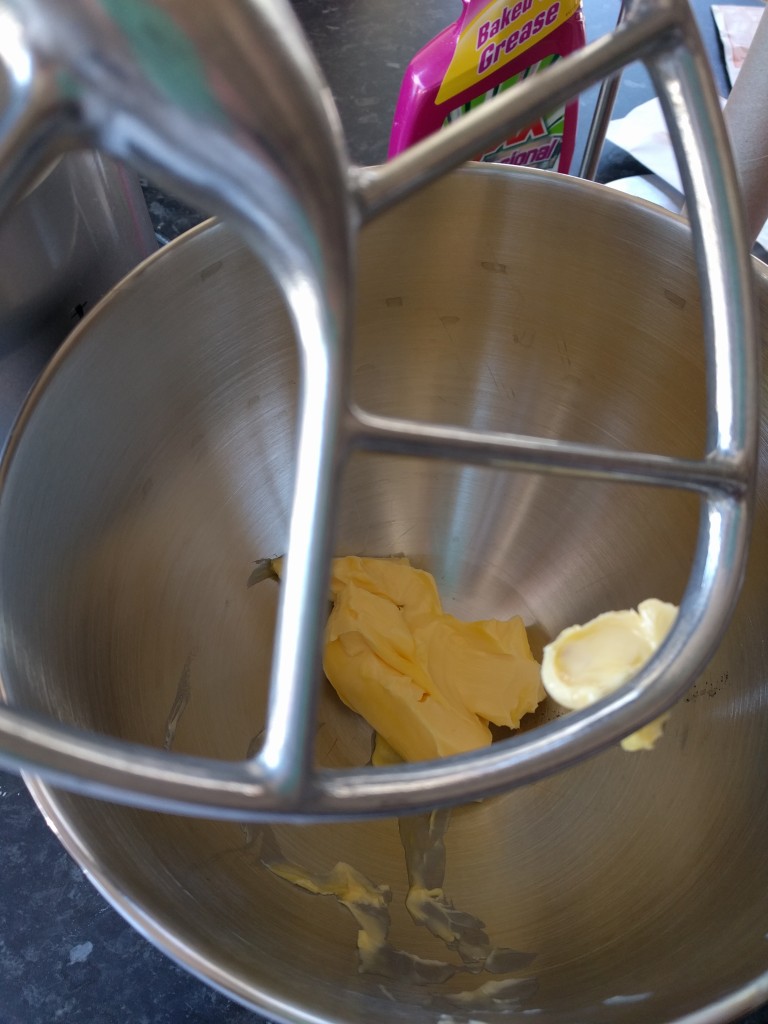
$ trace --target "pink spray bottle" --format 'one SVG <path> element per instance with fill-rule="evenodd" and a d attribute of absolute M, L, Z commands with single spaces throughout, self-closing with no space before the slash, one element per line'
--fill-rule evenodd
<path fill-rule="evenodd" d="M 462 0 L 463 10 L 458 20 L 440 33 L 417 53 L 406 70 L 394 117 L 388 156 L 393 156 L 530 75 L 534 74 L 584 45 L 585 32 L 580 0 Z M 577 97 L 492 149 L 477 156 L 478 160 L 552 169 L 567 173 L 572 159 L 578 111 Z"/>

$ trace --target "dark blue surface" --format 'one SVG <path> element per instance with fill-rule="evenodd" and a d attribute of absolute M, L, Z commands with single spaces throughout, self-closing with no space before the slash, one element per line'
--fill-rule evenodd
<path fill-rule="evenodd" d="M 15 776 L 0 775 L 0 821 L 2 825 L 2 888 L 0 894 L 0 1021 L 4 1024 L 45 1024 L 56 1021 L 78 1024 L 206 1024 L 210 1022 L 258 1024 L 260 1018 L 197 981 L 144 940 L 104 900 L 56 840 L 32 802 L 23 782 Z"/>
<path fill-rule="evenodd" d="M 262 1019 L 223 997 L 173 964 L 127 925 L 93 888 L 48 829 L 19 778 L 0 773 L 0 1024 L 174 1024 L 257 1024 Z M 294 5 L 305 24 L 339 104 L 352 159 L 360 163 L 379 162 L 385 157 L 390 121 L 405 64 L 415 50 L 459 13 L 459 0 L 385 0 L 372 4 L 363 0 L 296 0 Z M 148 187 L 146 192 L 157 233 L 164 241 L 185 230 L 202 216 Z M 653 95 L 643 68 L 633 67 L 625 71 L 615 113 L 620 116 Z M 719 87 L 725 96 L 726 80 L 709 5 L 697 0 L 696 9 Z M 614 26 L 618 0 L 584 0 L 589 36 L 595 38 Z M 619 151 L 608 149 L 602 167 L 602 180 L 630 173 L 634 168 Z M 584 96 L 575 167 L 583 144 L 596 89 Z M 744 1019 L 738 1024 L 768 1024 L 768 1008 Z"/>

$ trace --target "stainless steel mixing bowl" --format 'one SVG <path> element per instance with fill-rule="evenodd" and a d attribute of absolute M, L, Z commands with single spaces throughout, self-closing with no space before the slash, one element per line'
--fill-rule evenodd
<path fill-rule="evenodd" d="M 459 911 L 483 920 L 489 943 L 534 955 L 506 974 L 458 972 L 438 983 L 417 984 L 403 970 L 359 971 L 356 921 L 334 896 L 312 895 L 270 872 L 264 862 L 277 855 L 315 873 L 344 860 L 390 892 L 391 946 L 438 962 L 460 964 L 460 957 L 408 916 L 406 863 L 397 822 L 243 828 L 99 803 L 29 780 L 34 796 L 65 844 L 109 899 L 152 941 L 224 992 L 280 1020 L 318 1024 L 534 1020 L 544 1024 L 726 1021 L 768 997 L 768 754 L 766 482 L 764 473 L 749 574 L 737 615 L 714 662 L 677 709 L 656 751 L 628 754 L 616 749 L 535 785 L 454 812 L 432 877 Z M 248 584 L 256 560 L 283 553 L 292 473 L 296 363 L 286 311 L 268 273 L 222 226 L 204 226 L 143 265 L 74 334 L 46 376 L 7 476 L 0 511 L 0 593 L 4 685 L 14 703 L 119 737 L 214 757 L 236 758 L 255 748 L 262 725 L 277 583 Z M 698 298 L 687 226 L 658 209 L 580 181 L 507 168 L 474 168 L 447 178 L 364 229 L 354 387 L 362 405 L 391 414 L 695 457 L 702 455 L 704 390 Z M 405 554 L 434 573 L 448 609 L 466 617 L 524 615 L 536 649 L 562 626 L 653 596 L 677 601 L 689 573 L 698 509 L 693 495 L 615 484 L 593 484 L 391 457 L 359 456 L 347 471 L 336 546 L 339 553 Z M 324 689 L 317 735 L 317 758 L 327 765 L 363 763 L 370 754 L 370 732 Z M 767 324 L 768 274 L 755 264 Z"/>

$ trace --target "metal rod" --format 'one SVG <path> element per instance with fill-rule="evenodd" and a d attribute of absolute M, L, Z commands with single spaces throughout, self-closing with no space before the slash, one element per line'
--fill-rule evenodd
<path fill-rule="evenodd" d="M 700 282 L 705 345 L 707 352 L 709 402 L 708 445 L 711 451 L 727 455 L 742 450 L 751 474 L 755 475 L 759 425 L 758 418 L 759 356 L 756 328 L 757 320 L 752 290 L 749 248 L 739 185 L 716 92 L 708 72 L 707 60 L 692 17 L 685 46 L 653 56 L 646 64 L 657 88 L 681 174 L 692 230 Z"/>
<path fill-rule="evenodd" d="M 678 488 L 707 493 L 716 492 L 740 495 L 745 491 L 747 471 L 743 463 L 728 459 L 689 460 L 647 453 L 617 450 L 594 445 L 580 444 L 520 435 L 485 432 L 468 428 L 427 424 L 385 417 L 356 409 L 351 414 L 355 446 L 363 450 L 414 456 L 440 458 L 465 463 L 604 480 Z"/>
<path fill-rule="evenodd" d="M 619 71 L 602 81 L 591 123 L 578 176 L 588 180 L 595 180 L 609 124 L 620 85 L 622 73 Z M 623 22 L 627 7 L 627 0 L 622 0 L 617 22 L 617 28 Z"/>

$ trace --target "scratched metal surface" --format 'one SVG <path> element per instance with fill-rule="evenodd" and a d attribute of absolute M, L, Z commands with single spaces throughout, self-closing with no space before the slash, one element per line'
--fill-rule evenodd
<path fill-rule="evenodd" d="M 50 832 L 19 778 L 0 775 L 0 850 L 4 879 L 0 892 L 0 1024 L 45 1024 L 56 1019 L 76 1024 L 134 1021 L 149 1024 L 236 1024 L 260 1019 L 180 969 L 131 928 L 100 896 Z M 456 2 L 429 0 L 419 5 L 417 16 L 410 0 L 391 0 L 383 18 L 381 6 L 358 0 L 342 3 L 295 0 L 332 85 L 348 135 L 352 159 L 365 163 L 383 159 L 394 101 L 405 64 L 411 53 L 456 14 Z M 165 239 L 186 229 L 199 216 L 151 192 L 150 205 L 159 234 Z M 641 68 L 626 72 L 616 111 L 622 114 L 650 96 L 650 87 Z M 593 38 L 609 28 L 615 19 L 615 4 L 604 0 L 585 0 L 589 35 Z M 695 4 L 718 81 L 724 90 L 725 79 L 708 5 L 699 0 Z M 24 383 L 0 395 L 5 412 L 22 400 Z M 742 1024 L 768 1024 L 768 1009 L 745 1018 Z M 624 160 L 608 151 L 607 162 L 616 161 L 621 174 L 630 169 Z M 578 138 L 583 146 L 587 117 L 583 117 Z M 588 93 L 583 106 L 586 113 L 595 97 Z"/>

